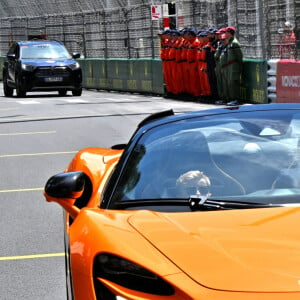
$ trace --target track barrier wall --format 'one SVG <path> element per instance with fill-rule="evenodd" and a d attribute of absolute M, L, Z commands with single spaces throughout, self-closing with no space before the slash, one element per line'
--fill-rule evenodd
<path fill-rule="evenodd" d="M 258 103 L 256 104 L 268 103 L 267 91 L 267 87 L 268 83 L 266 73 L 267 75 L 267 61 L 262 59 L 244 59 L 243 62 L 242 88 L 241 93 L 241 97 L 244 102 L 249 103 Z"/>
<path fill-rule="evenodd" d="M 276 84 L 277 80 L 277 67 L 279 59 L 270 59 L 272 60 L 268 60 L 267 64 L 268 64 L 267 76 L 268 86 L 267 88 L 268 92 L 268 101 L 271 102 L 276 102 L 277 100 Z"/>
<path fill-rule="evenodd" d="M 83 69 L 83 87 L 88 89 L 109 90 L 128 92 L 147 93 L 164 95 L 164 89 L 161 60 L 157 59 L 78 59 Z M 253 103 L 268 103 L 267 90 L 267 61 L 259 59 L 244 59 L 242 82 L 241 97 L 243 101 Z"/>
<path fill-rule="evenodd" d="M 78 59 L 83 71 L 83 87 L 89 89 L 109 90 L 129 92 L 163 94 L 164 92 L 162 69 L 161 61 L 158 59 Z"/>

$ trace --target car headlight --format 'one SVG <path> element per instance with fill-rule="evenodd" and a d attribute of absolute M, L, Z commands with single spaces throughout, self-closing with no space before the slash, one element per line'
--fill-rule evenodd
<path fill-rule="evenodd" d="M 68 66 L 72 69 L 73 70 L 80 68 L 80 64 L 77 62 L 74 63 Z"/>
<path fill-rule="evenodd" d="M 98 255 L 95 259 L 94 264 L 94 270 L 93 270 L 95 279 L 98 277 L 108 280 L 126 288 L 137 291 L 158 295 L 165 296 L 169 296 L 174 294 L 174 290 L 172 286 L 164 280 L 155 274 L 136 264 L 120 257 L 107 253 L 103 253 Z"/>
<path fill-rule="evenodd" d="M 35 68 L 35 66 L 30 65 L 23 63 L 22 62 L 21 67 L 22 69 L 26 71 L 33 71 Z"/>

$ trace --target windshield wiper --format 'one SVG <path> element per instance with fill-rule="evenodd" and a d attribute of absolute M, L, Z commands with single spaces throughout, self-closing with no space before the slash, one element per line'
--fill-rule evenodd
<path fill-rule="evenodd" d="M 271 207 L 279 206 L 281 205 L 267 204 L 250 202 L 234 201 L 227 201 L 210 199 L 205 196 L 192 195 L 189 199 L 189 204 L 192 211 L 211 210 L 218 210 L 239 209 L 264 208 Z"/>

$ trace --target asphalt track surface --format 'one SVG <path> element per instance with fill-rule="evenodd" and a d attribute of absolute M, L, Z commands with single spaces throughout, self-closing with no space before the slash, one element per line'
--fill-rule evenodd
<path fill-rule="evenodd" d="M 114 144 L 127 142 L 139 121 L 152 113 L 172 108 L 176 113 L 206 109 L 216 105 L 203 104 L 165 99 L 159 96 L 146 96 L 142 95 L 91 90 L 84 90 L 81 97 L 72 97 L 70 93 L 64 97 L 60 97 L 55 93 L 28 93 L 26 98 L 11 97 L 7 98 L 3 96 L 2 82 L 0 85 L 0 209 L 1 213 L 0 224 L 0 300 L 7 300 L 66 300 L 63 234 L 63 219 L 62 208 L 54 203 L 47 203 L 43 196 L 43 188 L 48 178 L 57 173 L 62 172 L 75 153 L 80 149 L 87 147 L 109 147 Z"/>

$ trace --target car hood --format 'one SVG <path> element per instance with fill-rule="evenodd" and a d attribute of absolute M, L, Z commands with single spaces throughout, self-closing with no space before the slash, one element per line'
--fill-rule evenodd
<path fill-rule="evenodd" d="M 277 292 L 300 291 L 300 207 L 280 207 L 278 208 L 250 209 L 185 213 L 161 213 L 142 211 L 135 214 L 129 219 L 129 223 L 155 247 L 185 273 L 195 281 L 204 286 L 215 289 L 235 291 L 262 292 Z"/>
<path fill-rule="evenodd" d="M 49 66 L 53 67 L 62 66 L 67 66 L 76 62 L 72 59 L 22 59 L 22 63 L 37 67 L 42 66 L 46 67 Z"/>

